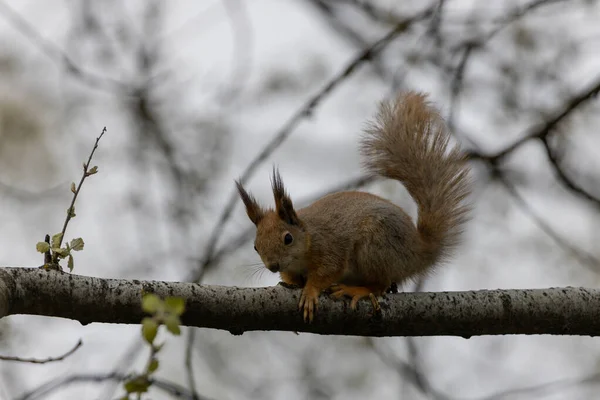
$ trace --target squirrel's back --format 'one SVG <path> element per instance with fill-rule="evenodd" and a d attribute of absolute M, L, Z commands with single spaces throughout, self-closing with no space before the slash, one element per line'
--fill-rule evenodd
<path fill-rule="evenodd" d="M 319 233 L 323 232 L 323 227 L 330 227 L 338 241 L 346 236 L 350 240 L 360 240 L 361 236 L 355 233 L 363 226 L 368 230 L 376 218 L 378 223 L 395 225 L 399 223 L 406 224 L 408 229 L 416 230 L 409 216 L 399 207 L 388 200 L 370 193 L 357 191 L 343 191 L 329 194 L 316 201 L 309 206 L 299 210 L 298 214 L 301 219 L 307 222 L 307 227 L 318 227 Z"/>
<path fill-rule="evenodd" d="M 402 182 L 418 205 L 419 211 L 417 230 L 422 243 L 422 254 L 426 263 L 430 265 L 443 260 L 458 244 L 470 207 L 466 200 L 470 192 L 469 170 L 464 155 L 457 146 L 451 146 L 449 142 L 450 135 L 442 118 L 426 99 L 424 94 L 410 92 L 400 95 L 393 101 L 381 103 L 376 119 L 366 129 L 361 145 L 365 168 L 373 173 Z"/>
<path fill-rule="evenodd" d="M 368 282 L 381 282 L 384 290 L 393 282 L 401 283 L 410 277 L 426 271 L 427 267 L 418 253 L 421 245 L 416 228 L 410 217 L 402 208 L 383 198 L 369 193 L 356 191 L 344 191 L 327 195 L 308 206 L 298 211 L 299 218 L 305 222 L 307 232 L 311 237 L 309 258 L 321 261 L 325 258 L 330 258 L 332 263 L 344 265 L 344 273 L 338 282 L 349 285 L 359 285 Z"/>

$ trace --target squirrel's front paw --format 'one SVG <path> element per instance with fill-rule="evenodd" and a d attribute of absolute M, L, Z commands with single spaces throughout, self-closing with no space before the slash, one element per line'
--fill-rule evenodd
<path fill-rule="evenodd" d="M 299 304 L 299 309 L 303 310 L 304 322 L 312 322 L 315 313 L 317 309 L 318 301 L 318 297 L 321 291 L 311 286 L 305 286 L 302 292 Z"/>

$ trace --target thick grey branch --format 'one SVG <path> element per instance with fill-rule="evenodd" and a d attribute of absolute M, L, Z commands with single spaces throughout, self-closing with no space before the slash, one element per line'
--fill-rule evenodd
<path fill-rule="evenodd" d="M 286 288 L 280 285 L 263 288 L 241 288 L 170 282 L 107 279 L 81 276 L 36 268 L 0 268 L 0 317 L 15 314 L 43 315 L 77 320 L 84 324 L 95 322 L 137 324 L 144 316 L 140 306 L 142 291 L 153 292 L 160 296 L 178 296 L 186 299 L 186 311 L 182 318 L 183 325 L 227 330 L 234 334 L 258 330 L 296 331 L 323 334 L 374 336 L 427 336 L 440 335 L 468 337 L 478 335 L 509 334 L 555 334 L 600 336 L 600 320 L 597 316 L 600 305 L 600 290 L 580 288 L 561 288 L 518 290 L 487 290 L 466 292 L 414 293 L 388 294 L 381 302 L 382 313 L 374 316 L 370 301 L 361 302 L 357 311 L 350 310 L 348 302 L 334 301 L 323 295 L 320 299 L 319 309 L 313 324 L 305 324 L 297 307 L 300 290 Z"/>

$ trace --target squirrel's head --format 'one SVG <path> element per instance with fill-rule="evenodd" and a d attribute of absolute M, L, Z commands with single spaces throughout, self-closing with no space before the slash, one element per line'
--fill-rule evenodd
<path fill-rule="evenodd" d="M 308 236 L 305 231 L 304 226 L 294 210 L 292 202 L 289 196 L 286 192 L 279 172 L 273 168 L 272 188 L 275 202 L 275 209 L 263 209 L 257 202 L 254 197 L 245 190 L 240 182 L 236 181 L 237 188 L 244 204 L 249 218 L 257 226 L 256 237 L 254 247 L 265 265 L 271 272 L 290 271 L 302 269 L 304 264 L 305 256 L 308 246 Z"/>

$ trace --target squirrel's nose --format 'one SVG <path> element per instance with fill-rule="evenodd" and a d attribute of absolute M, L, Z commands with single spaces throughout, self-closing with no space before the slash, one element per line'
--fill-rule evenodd
<path fill-rule="evenodd" d="M 274 272 L 279 272 L 280 268 L 280 267 L 279 263 L 275 262 L 276 263 L 269 263 L 267 266 L 267 267 L 270 271 L 276 273 Z"/>

